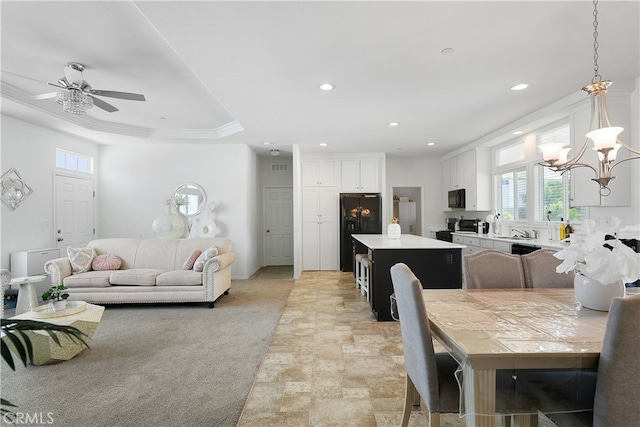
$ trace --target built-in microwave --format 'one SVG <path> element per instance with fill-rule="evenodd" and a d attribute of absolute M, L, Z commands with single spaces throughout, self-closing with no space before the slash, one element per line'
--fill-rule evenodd
<path fill-rule="evenodd" d="M 465 208 L 465 189 L 461 189 L 459 190 L 453 190 L 448 192 L 448 208 Z"/>

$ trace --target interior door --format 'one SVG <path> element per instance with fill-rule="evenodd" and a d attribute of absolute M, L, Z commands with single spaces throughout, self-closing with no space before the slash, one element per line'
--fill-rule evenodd
<path fill-rule="evenodd" d="M 94 184 L 93 180 L 63 175 L 56 175 L 55 181 L 56 185 L 55 204 L 56 220 L 56 245 L 60 250 L 61 256 L 65 256 L 67 247 L 82 247 L 95 237 L 95 203 Z"/>
<path fill-rule="evenodd" d="M 293 265 L 293 191 L 291 187 L 273 187 L 269 188 L 265 188 L 264 197 L 264 232 L 265 264 L 269 266 L 286 265 Z"/>

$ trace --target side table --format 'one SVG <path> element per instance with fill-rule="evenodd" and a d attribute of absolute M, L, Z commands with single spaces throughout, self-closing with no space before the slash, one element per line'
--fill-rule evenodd
<path fill-rule="evenodd" d="M 11 318 L 12 319 L 30 319 L 60 325 L 73 326 L 85 334 L 84 340 L 89 343 L 100 321 L 105 308 L 97 305 L 89 304 L 83 301 L 69 301 L 66 309 L 61 311 L 54 311 L 49 304 L 38 307 L 34 310 Z M 65 361 L 74 357 L 85 349 L 84 345 L 62 334 L 57 333 L 61 345 L 57 344 L 46 331 L 26 331 L 32 342 L 34 356 L 33 365 L 41 365 Z"/>
<path fill-rule="evenodd" d="M 33 284 L 44 280 L 49 276 L 45 275 L 40 275 L 36 276 L 20 277 L 11 280 L 11 284 L 19 284 L 19 289 L 16 307 L 16 315 L 18 315 L 32 310 L 38 306 L 38 301 Z"/>

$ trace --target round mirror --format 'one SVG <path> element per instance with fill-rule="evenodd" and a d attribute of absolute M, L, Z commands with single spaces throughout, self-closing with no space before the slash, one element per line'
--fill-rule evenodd
<path fill-rule="evenodd" d="M 206 194 L 203 188 L 199 184 L 193 183 L 189 183 L 179 186 L 175 192 L 174 196 L 176 200 L 176 208 L 179 214 L 188 217 L 196 216 L 202 212 L 206 203 Z"/>

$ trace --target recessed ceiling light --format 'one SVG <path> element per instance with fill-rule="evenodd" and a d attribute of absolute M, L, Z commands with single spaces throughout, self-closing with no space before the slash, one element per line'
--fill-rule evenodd
<path fill-rule="evenodd" d="M 519 135 L 523 134 L 523 131 L 519 130 L 512 132 L 513 135 Z"/>
<path fill-rule="evenodd" d="M 387 124 L 389 125 L 387 126 L 394 127 L 399 125 L 399 123 L 397 122 L 391 122 Z"/>
<path fill-rule="evenodd" d="M 435 142 L 430 142 L 425 145 L 429 146 L 434 146 L 435 144 Z"/>
<path fill-rule="evenodd" d="M 525 83 L 523 83 L 515 85 L 510 88 L 512 91 L 516 91 L 523 90 L 529 87 L 529 84 Z"/>
<path fill-rule="evenodd" d="M 321 143 L 319 145 L 323 147 L 328 145 L 326 144 L 328 143 Z"/>
<path fill-rule="evenodd" d="M 441 50 L 441 53 L 445 55 L 453 54 L 455 51 L 455 49 L 451 48 L 448 47 Z"/>
<path fill-rule="evenodd" d="M 263 145 L 271 145 L 272 143 L 268 141 L 265 141 L 264 143 L 263 141 Z"/>
<path fill-rule="evenodd" d="M 324 83 L 319 86 L 320 89 L 324 91 L 329 91 L 334 89 L 336 87 L 332 84 L 328 83 Z"/>

